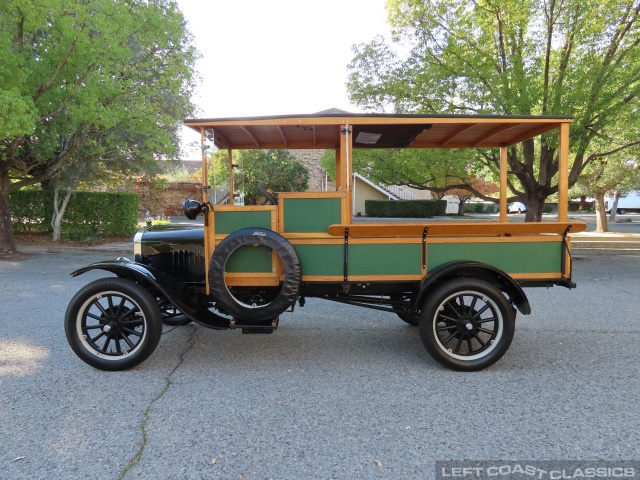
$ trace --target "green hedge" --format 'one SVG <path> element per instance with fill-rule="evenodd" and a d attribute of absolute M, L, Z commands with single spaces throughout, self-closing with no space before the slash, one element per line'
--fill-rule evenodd
<path fill-rule="evenodd" d="M 494 204 L 474 203 L 465 203 L 464 208 L 464 213 L 496 213 L 498 210 L 498 206 Z"/>
<path fill-rule="evenodd" d="M 426 218 L 445 215 L 447 205 L 447 201 L 443 200 L 404 200 L 392 201 L 384 200 L 380 201 L 376 200 L 365 200 L 365 214 L 371 217 L 386 217 L 409 218 Z"/>
<path fill-rule="evenodd" d="M 482 213 L 484 209 L 484 205 L 480 203 L 465 203 L 464 207 L 463 208 L 464 213 Z"/>
<path fill-rule="evenodd" d="M 63 237 L 73 239 L 87 239 L 98 236 L 115 235 L 131 235 L 136 231 L 138 203 L 138 195 L 130 193 L 83 192 L 73 192 L 63 216 L 61 230 Z M 53 191 L 31 190 L 13 192 L 9 198 L 13 222 L 13 228 L 15 232 L 52 232 L 51 221 L 53 214 L 53 199 L 54 195 Z M 64 191 L 59 194 L 64 195 Z"/>
<path fill-rule="evenodd" d="M 25 232 L 50 232 L 53 209 L 53 192 L 37 190 L 22 190 L 11 193 L 9 197 L 9 202 L 13 223 L 12 223 L 14 232 L 22 233 Z"/>

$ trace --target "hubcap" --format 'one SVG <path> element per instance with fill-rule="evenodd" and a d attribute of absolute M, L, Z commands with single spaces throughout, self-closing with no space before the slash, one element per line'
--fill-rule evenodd
<path fill-rule="evenodd" d="M 87 351 L 101 358 L 109 360 L 117 360 L 124 355 L 129 355 L 140 348 L 146 335 L 145 318 L 138 304 L 130 297 L 120 292 L 112 291 L 102 293 L 89 298 L 80 310 L 77 324 L 78 334 Z"/>
<path fill-rule="evenodd" d="M 436 310 L 433 326 L 437 344 L 450 356 L 463 360 L 471 360 L 483 357 L 493 350 L 502 335 L 502 316 L 496 303 L 485 295 L 475 291 L 462 291 L 451 295 L 444 300 Z"/>

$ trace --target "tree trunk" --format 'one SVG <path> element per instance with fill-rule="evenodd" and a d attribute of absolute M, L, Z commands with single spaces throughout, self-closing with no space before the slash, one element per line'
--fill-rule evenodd
<path fill-rule="evenodd" d="M 464 211 L 465 201 L 459 200 L 458 211 L 458 215 L 460 216 L 464 216 Z"/>
<path fill-rule="evenodd" d="M 586 201 L 586 197 L 585 195 L 581 195 L 579 201 L 579 211 L 583 211 L 587 209 L 588 205 L 588 202 Z"/>
<path fill-rule="evenodd" d="M 619 191 L 615 191 L 610 212 L 609 221 L 611 222 L 615 222 L 616 214 L 620 196 L 621 196 Z"/>
<path fill-rule="evenodd" d="M 596 233 L 604 233 L 609 231 L 607 221 L 605 207 L 605 202 L 604 200 L 605 192 L 594 192 L 596 212 Z"/>
<path fill-rule="evenodd" d="M 72 193 L 71 189 L 68 189 L 66 192 L 61 205 L 58 204 L 59 198 L 59 181 L 56 181 L 54 189 L 54 210 L 51 222 L 53 232 L 52 241 L 60 241 L 61 237 L 61 224 L 63 216 Z"/>
<path fill-rule="evenodd" d="M 0 255 L 14 253 L 17 251 L 14 234 L 12 228 L 11 214 L 8 200 L 9 192 L 9 188 L 8 167 L 5 161 L 0 160 Z"/>
<path fill-rule="evenodd" d="M 526 202 L 526 207 L 525 222 L 539 222 L 542 220 L 542 216 L 544 204 L 546 197 L 543 193 L 538 191 L 534 191 L 531 195 L 527 197 Z"/>

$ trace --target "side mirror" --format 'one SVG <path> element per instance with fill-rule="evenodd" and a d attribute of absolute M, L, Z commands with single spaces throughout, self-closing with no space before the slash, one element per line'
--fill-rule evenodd
<path fill-rule="evenodd" d="M 202 212 L 206 205 L 205 203 L 201 203 L 195 200 L 189 199 L 188 198 L 183 201 L 182 205 L 183 211 L 186 217 L 190 220 L 195 220 L 200 213 Z"/>

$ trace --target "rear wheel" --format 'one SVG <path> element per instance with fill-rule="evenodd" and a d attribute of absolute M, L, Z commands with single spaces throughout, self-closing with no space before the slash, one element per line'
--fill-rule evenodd
<path fill-rule="evenodd" d="M 472 278 L 461 278 L 449 281 L 438 287 L 428 298 L 423 307 L 420 317 L 419 330 L 421 339 L 427 351 L 435 360 L 454 370 L 469 371 L 481 370 L 493 364 L 501 358 L 510 346 L 515 331 L 515 311 L 502 292 L 490 283 L 483 280 Z"/>
<path fill-rule="evenodd" d="M 162 332 L 162 324 L 161 313 L 156 300 L 148 291 L 138 284 L 129 280 L 120 278 L 103 278 L 88 284 L 75 295 L 68 306 L 65 318 L 65 330 L 68 341 L 74 352 L 89 365 L 102 370 L 122 370 L 134 367 L 148 358 L 153 352 L 159 342 Z"/>

